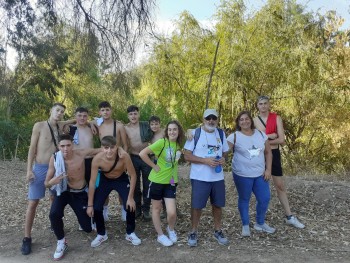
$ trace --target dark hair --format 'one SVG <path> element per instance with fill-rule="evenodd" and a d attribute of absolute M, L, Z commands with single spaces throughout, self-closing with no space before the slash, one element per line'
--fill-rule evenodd
<path fill-rule="evenodd" d="M 134 111 L 138 111 L 139 113 L 139 108 L 135 105 L 130 105 L 129 107 L 128 105 L 127 112 L 127 113 L 134 112 Z"/>
<path fill-rule="evenodd" d="M 176 120 L 173 120 L 168 122 L 165 128 L 165 138 L 169 139 L 168 130 L 168 128 L 170 124 L 174 124 L 178 126 L 178 134 L 177 141 L 176 139 L 177 144 L 182 145 L 183 141 L 184 143 L 185 137 L 185 136 L 183 128 L 180 123 Z"/>
<path fill-rule="evenodd" d="M 270 100 L 269 96 L 263 95 L 259 96 L 258 96 L 257 100 L 257 104 L 260 100 L 265 100 L 269 101 Z"/>
<path fill-rule="evenodd" d="M 159 122 L 160 123 L 161 122 L 159 117 L 154 115 L 149 118 L 149 123 L 153 122 L 151 121 Z"/>
<path fill-rule="evenodd" d="M 105 108 L 111 108 L 111 104 L 110 103 L 106 101 L 101 101 L 103 102 L 100 102 L 98 106 L 100 108 L 98 109 Z"/>
<path fill-rule="evenodd" d="M 81 113 L 85 112 L 88 113 L 88 109 L 83 107 L 79 107 L 75 110 L 75 114 L 76 113 L 80 112 Z"/>
<path fill-rule="evenodd" d="M 241 127 L 239 125 L 239 121 L 242 116 L 242 115 L 246 114 L 249 118 L 251 121 L 251 127 L 249 128 L 254 129 L 255 129 L 255 127 L 253 119 L 250 112 L 248 111 L 241 111 L 238 115 L 235 121 L 236 125 L 236 129 L 237 131 L 241 131 Z"/>
<path fill-rule="evenodd" d="M 69 134 L 61 134 L 63 135 L 59 135 L 58 138 L 58 142 L 60 142 L 64 140 L 68 140 L 73 141 L 73 137 Z"/>
<path fill-rule="evenodd" d="M 58 103 L 54 103 L 52 107 L 53 109 L 55 106 L 59 106 L 64 108 L 65 110 L 66 108 L 66 106 L 64 104 L 60 103 L 56 102 Z"/>
<path fill-rule="evenodd" d="M 112 136 L 104 136 L 101 140 L 101 146 L 114 146 L 118 143 L 116 143 L 116 138 Z"/>

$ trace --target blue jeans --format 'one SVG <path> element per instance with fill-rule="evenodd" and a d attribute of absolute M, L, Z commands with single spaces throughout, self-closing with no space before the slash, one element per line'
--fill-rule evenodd
<path fill-rule="evenodd" d="M 150 173 L 152 168 L 143 161 L 138 155 L 130 154 L 131 159 L 136 172 L 137 177 L 135 189 L 134 194 L 134 198 L 136 205 L 137 209 L 142 209 L 142 211 L 149 211 L 150 209 L 151 200 L 148 196 L 148 191 L 150 182 L 148 179 L 148 177 Z M 141 189 L 141 175 L 142 177 L 142 192 Z M 143 204 L 141 204 L 141 196 L 142 198 Z"/>
<path fill-rule="evenodd" d="M 243 225 L 249 225 L 249 204 L 252 192 L 253 192 L 255 196 L 257 201 L 256 208 L 256 222 L 261 225 L 264 224 L 265 219 L 270 199 L 270 193 L 269 182 L 264 180 L 263 175 L 255 178 L 251 178 L 239 176 L 233 173 L 233 178 L 238 194 L 238 207 Z"/>

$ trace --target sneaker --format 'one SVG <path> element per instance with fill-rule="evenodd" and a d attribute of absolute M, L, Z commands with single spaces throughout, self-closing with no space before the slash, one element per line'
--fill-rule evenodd
<path fill-rule="evenodd" d="M 103 217 L 105 222 L 108 221 L 109 221 L 109 213 L 108 206 L 104 206 L 103 211 Z"/>
<path fill-rule="evenodd" d="M 243 225 L 242 228 L 242 236 L 245 237 L 250 237 L 251 233 L 250 235 L 250 230 L 249 225 Z"/>
<path fill-rule="evenodd" d="M 134 232 L 130 234 L 126 234 L 126 235 L 125 239 L 130 242 L 134 245 L 136 246 L 141 244 L 141 240 L 137 237 L 135 233 Z"/>
<path fill-rule="evenodd" d="M 27 237 L 24 237 L 22 243 L 21 251 L 23 255 L 27 255 L 31 253 L 31 247 L 32 239 Z"/>
<path fill-rule="evenodd" d="M 171 241 L 167 236 L 163 234 L 164 235 L 158 236 L 157 241 L 164 246 L 168 247 L 173 245 L 172 239 Z"/>
<path fill-rule="evenodd" d="M 58 240 L 57 243 L 57 247 L 53 257 L 53 259 L 57 261 L 58 260 L 62 259 L 64 255 L 64 254 L 68 248 L 67 244 L 65 240 L 65 238 L 61 239 L 63 240 Z"/>
<path fill-rule="evenodd" d="M 91 242 L 91 247 L 96 247 L 100 246 L 103 242 L 107 240 L 108 238 L 107 234 L 103 235 L 100 235 L 98 234 L 95 239 Z"/>
<path fill-rule="evenodd" d="M 152 219 L 149 211 L 144 211 L 143 214 L 143 219 L 146 221 L 150 221 Z"/>
<path fill-rule="evenodd" d="M 174 243 L 178 242 L 177 241 L 177 235 L 175 231 L 176 230 L 170 230 L 169 226 L 168 225 L 167 229 L 166 229 L 170 240 Z"/>
<path fill-rule="evenodd" d="M 216 240 L 217 240 L 220 245 L 227 245 L 229 242 L 227 238 L 226 238 L 221 230 L 217 231 L 217 229 L 214 233 L 214 236 Z"/>
<path fill-rule="evenodd" d="M 286 225 L 287 224 L 293 226 L 297 228 L 302 229 L 306 226 L 300 222 L 296 217 L 293 216 L 292 215 L 290 219 L 285 218 Z"/>
<path fill-rule="evenodd" d="M 276 230 L 275 228 L 271 227 L 265 223 L 262 225 L 256 223 L 254 226 L 254 229 L 258 231 L 263 232 L 269 233 L 271 234 L 275 232 Z"/>
<path fill-rule="evenodd" d="M 198 239 L 197 237 L 197 233 L 195 232 L 191 233 L 188 236 L 188 244 L 190 247 L 194 247 L 197 246 Z"/>
<path fill-rule="evenodd" d="M 78 229 L 79 231 L 83 231 L 83 229 L 80 224 L 77 225 L 79 225 Z"/>
<path fill-rule="evenodd" d="M 126 217 L 127 213 L 123 206 L 121 206 L 121 219 L 124 223 L 126 221 Z"/>

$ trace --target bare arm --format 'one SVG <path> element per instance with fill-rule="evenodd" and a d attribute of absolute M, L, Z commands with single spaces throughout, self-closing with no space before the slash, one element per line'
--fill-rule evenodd
<path fill-rule="evenodd" d="M 160 169 L 161 168 L 157 165 L 150 159 L 149 154 L 152 154 L 153 152 L 149 147 L 145 147 L 139 154 L 140 158 L 155 171 L 158 172 Z"/>
<path fill-rule="evenodd" d="M 123 124 L 119 123 L 121 124 L 117 124 L 118 128 L 118 141 L 121 142 L 123 148 L 127 153 L 128 149 L 128 146 L 127 135 Z"/>
<path fill-rule="evenodd" d="M 94 156 L 98 154 L 100 152 L 102 152 L 102 148 L 90 148 L 86 149 L 78 149 L 75 151 L 79 151 L 81 155 L 85 158 L 87 156 Z"/>
<path fill-rule="evenodd" d="M 129 208 L 131 211 L 135 211 L 136 209 L 136 205 L 134 199 L 134 192 L 136 184 L 136 172 L 130 157 L 126 152 L 124 156 L 126 164 L 126 169 L 130 178 L 130 186 L 128 198 L 126 206 L 128 206 L 125 208 Z"/>
<path fill-rule="evenodd" d="M 87 211 L 86 211 L 89 216 L 92 217 L 94 216 L 94 211 L 93 207 L 94 201 L 95 188 L 96 180 L 98 172 L 99 162 L 98 164 L 98 159 L 95 157 L 92 161 L 91 169 L 91 173 L 89 185 L 88 196 L 88 202 Z"/>
<path fill-rule="evenodd" d="M 44 184 L 46 188 L 49 188 L 61 182 L 62 179 L 68 176 L 67 174 L 62 174 L 59 176 L 55 176 L 54 158 L 54 156 L 51 156 L 49 164 L 48 172 L 47 173 Z"/>
<path fill-rule="evenodd" d="M 271 177 L 272 160 L 272 156 L 271 147 L 268 141 L 266 141 L 265 144 L 265 148 L 264 152 L 265 158 L 265 167 L 264 178 L 265 180 L 269 180 Z"/>
<path fill-rule="evenodd" d="M 34 175 L 32 171 L 32 169 L 36 154 L 38 141 L 39 139 L 41 126 L 40 123 L 36 123 L 33 127 L 31 138 L 30 147 L 29 147 L 27 163 L 27 170 L 26 181 L 29 182 L 33 180 L 34 180 Z"/>
<path fill-rule="evenodd" d="M 216 162 L 215 158 L 204 158 L 193 155 L 192 151 L 186 150 L 184 150 L 184 157 L 187 162 L 201 164 L 210 165 L 208 166 L 214 167 L 218 165 L 217 160 Z"/>

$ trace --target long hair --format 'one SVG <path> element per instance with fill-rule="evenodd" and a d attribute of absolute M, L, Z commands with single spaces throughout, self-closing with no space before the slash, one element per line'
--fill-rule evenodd
<path fill-rule="evenodd" d="M 249 118 L 251 122 L 251 127 L 250 127 L 253 131 L 255 128 L 255 127 L 253 119 L 250 112 L 248 111 L 241 111 L 236 118 L 235 123 L 236 125 L 236 129 L 237 131 L 241 131 L 241 128 L 239 124 L 239 121 L 242 116 L 246 114 Z"/>
<path fill-rule="evenodd" d="M 176 141 L 178 145 L 182 145 L 183 141 L 184 143 L 185 138 L 184 131 L 180 123 L 176 120 L 172 120 L 168 122 L 165 129 L 165 138 L 169 139 L 168 130 L 168 128 L 170 124 L 174 124 L 177 125 L 178 129 L 178 136 L 176 140 Z"/>

